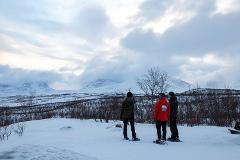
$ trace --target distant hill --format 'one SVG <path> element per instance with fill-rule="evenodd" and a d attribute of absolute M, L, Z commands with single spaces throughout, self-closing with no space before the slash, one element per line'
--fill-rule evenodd
<path fill-rule="evenodd" d="M 124 93 L 130 90 L 131 91 L 135 93 L 140 93 L 142 92 L 136 82 L 136 80 L 131 80 L 123 81 L 111 79 L 97 79 L 95 80 L 90 82 L 86 82 L 84 86 L 80 89 L 80 92 L 93 93 L 110 93 L 117 92 Z M 184 81 L 177 79 L 173 79 L 173 78 L 169 80 L 170 85 L 169 90 L 176 92 L 182 92 L 188 90 L 191 85 L 191 84 L 188 83 Z"/>
<path fill-rule="evenodd" d="M 46 82 L 27 82 L 29 83 L 24 83 L 13 85 L 0 84 L 0 95 L 5 95 L 3 96 L 12 95 L 26 95 L 36 93 L 48 93 L 54 91 L 54 89 L 50 88 Z"/>
<path fill-rule="evenodd" d="M 240 94 L 240 90 L 232 89 L 220 89 L 204 88 L 200 88 L 196 89 L 192 89 L 181 93 L 184 94 L 213 94 L 211 93 L 220 94 L 225 94 L 229 93 L 234 94 Z"/>
<path fill-rule="evenodd" d="M 60 91 L 53 89 L 45 82 L 32 82 L 24 83 L 13 85 L 4 84 L 0 84 L 0 96 L 24 95 L 37 94 L 43 94 L 41 95 L 49 94 L 47 95 L 54 94 L 61 94 L 70 93 L 68 94 L 77 93 L 85 93 L 89 94 L 93 93 L 100 94 L 125 93 L 130 90 L 136 94 L 141 94 L 142 92 L 139 88 L 135 80 L 122 81 L 118 80 L 110 79 L 106 79 L 100 78 L 102 79 L 97 79 L 90 82 L 86 82 L 81 89 L 73 91 Z M 215 93 L 220 94 L 230 92 L 236 94 L 240 94 L 240 90 L 232 89 L 215 89 L 209 88 L 189 89 L 191 88 L 191 84 L 179 79 L 173 79 L 173 78 L 169 80 L 170 86 L 168 90 L 169 91 L 173 91 L 177 93 L 187 94 L 191 94 L 195 93 L 204 94 Z"/>

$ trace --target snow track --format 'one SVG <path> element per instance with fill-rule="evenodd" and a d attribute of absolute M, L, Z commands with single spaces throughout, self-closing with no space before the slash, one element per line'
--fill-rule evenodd
<path fill-rule="evenodd" d="M 7 151 L 0 154 L 0 159 L 4 159 L 21 160 L 95 160 L 97 159 L 93 158 L 74 152 L 70 151 L 71 150 L 62 149 L 55 147 L 46 146 L 40 145 L 19 145 L 21 146 L 14 147 L 11 151 Z"/>

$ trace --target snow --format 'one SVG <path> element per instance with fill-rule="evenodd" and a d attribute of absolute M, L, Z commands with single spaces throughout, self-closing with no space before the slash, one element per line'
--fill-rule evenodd
<path fill-rule="evenodd" d="M 138 142 L 126 141 L 122 139 L 122 128 L 116 128 L 115 125 L 122 122 L 115 122 L 103 123 L 92 120 L 60 119 L 49 119 L 47 120 L 43 120 L 26 122 L 26 129 L 22 137 L 16 135 L 12 135 L 9 140 L 0 142 L 0 159 L 7 159 L 20 160 L 24 159 L 28 160 L 32 159 L 39 160 L 58 159 L 83 160 L 128 160 L 132 159 L 141 160 L 151 159 L 184 160 L 192 159 L 197 160 L 210 159 L 227 160 L 225 159 L 235 160 L 239 159 L 240 139 L 240 135 L 233 135 L 228 132 L 227 128 L 221 127 L 201 126 L 195 127 L 179 126 L 180 136 L 183 142 L 179 143 L 174 143 L 168 142 L 168 145 L 161 145 L 153 144 L 152 142 L 156 137 L 156 130 L 154 124 L 136 124 L 136 132 L 141 141 Z M 170 133 L 168 127 L 168 136 Z M 129 131 L 129 137 L 131 135 Z"/>
<path fill-rule="evenodd" d="M 57 147 L 48 146 L 34 145 L 22 145 L 20 146 L 14 147 L 12 151 L 4 152 L 0 155 L 0 159 L 11 159 L 26 160 L 30 159 L 39 160 L 95 160 L 95 158 L 90 157 L 83 155 L 80 154 L 76 152 L 72 152 L 71 150 L 62 149 Z"/>

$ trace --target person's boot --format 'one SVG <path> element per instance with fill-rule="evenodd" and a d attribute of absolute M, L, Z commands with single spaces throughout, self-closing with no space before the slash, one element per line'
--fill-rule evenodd
<path fill-rule="evenodd" d="M 164 142 L 166 141 L 166 138 L 164 137 L 160 140 Z"/>
<path fill-rule="evenodd" d="M 131 140 L 136 141 L 140 141 L 140 139 L 136 137 L 135 137 Z"/>
<path fill-rule="evenodd" d="M 129 140 L 129 138 L 128 137 L 124 137 L 125 140 Z"/>
<path fill-rule="evenodd" d="M 158 138 L 155 142 L 155 143 L 160 144 L 161 142 L 160 138 L 159 140 Z"/>
<path fill-rule="evenodd" d="M 174 139 L 173 137 L 170 137 L 166 140 L 171 141 L 175 140 Z"/>
<path fill-rule="evenodd" d="M 179 138 L 177 137 L 178 138 L 174 138 L 173 141 L 176 142 L 180 142 Z"/>

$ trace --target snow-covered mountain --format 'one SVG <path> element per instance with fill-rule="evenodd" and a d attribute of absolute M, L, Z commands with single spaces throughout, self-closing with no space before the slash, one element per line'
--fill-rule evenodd
<path fill-rule="evenodd" d="M 5 95 L 3 96 L 10 95 L 25 95 L 38 93 L 47 93 L 55 91 L 53 90 L 55 89 L 50 88 L 46 82 L 26 82 L 28 83 L 24 83 L 13 85 L 0 84 L 0 95 Z"/>
<path fill-rule="evenodd" d="M 80 92 L 89 93 L 112 93 L 121 92 L 125 92 L 129 90 L 136 91 L 137 89 L 133 81 L 123 81 L 111 79 L 106 79 L 100 78 L 102 79 L 97 79 L 90 82 L 86 82 L 80 90 Z"/>
<path fill-rule="evenodd" d="M 1 97 L 19 95 L 29 95 L 31 94 L 44 95 L 68 93 L 72 94 L 73 93 L 90 93 L 105 94 L 120 93 L 124 93 L 128 91 L 131 91 L 135 93 L 142 93 L 138 86 L 136 82 L 136 80 L 128 80 L 124 81 L 112 79 L 107 79 L 100 78 L 102 79 L 97 79 L 90 82 L 86 82 L 81 89 L 74 91 L 60 91 L 52 89 L 46 82 L 32 82 L 24 83 L 13 85 L 0 84 L 0 95 Z M 177 79 L 170 79 L 170 86 L 169 91 L 182 92 L 189 90 L 189 88 L 190 84 L 184 81 Z"/>
<path fill-rule="evenodd" d="M 175 79 L 174 78 L 170 79 L 170 83 L 169 81 L 170 85 L 169 90 L 172 91 L 179 93 L 186 91 L 190 89 L 192 85 L 189 83 L 185 81 L 179 79 Z"/>
<path fill-rule="evenodd" d="M 211 93 L 218 94 L 240 94 L 240 90 L 232 89 L 220 89 L 204 88 L 196 88 L 198 89 L 193 89 L 183 92 L 183 94 L 213 94 Z"/>
<path fill-rule="evenodd" d="M 91 82 L 88 84 L 87 84 L 86 88 L 90 87 L 91 88 L 96 88 L 103 87 L 109 85 L 115 85 L 121 83 L 121 81 L 110 79 L 98 79 L 95 81 Z"/>
<path fill-rule="evenodd" d="M 92 93 L 111 93 L 122 92 L 120 93 L 126 92 L 130 90 L 133 92 L 137 93 L 141 93 L 141 89 L 140 91 L 138 84 L 137 86 L 136 80 L 130 80 L 124 81 L 109 79 L 105 79 L 101 78 L 103 79 L 98 79 L 91 82 L 89 82 L 85 83 L 84 88 L 83 86 L 80 90 L 81 92 Z M 170 88 L 169 86 L 169 91 L 179 92 L 183 92 L 189 90 L 191 84 L 188 83 L 184 81 L 177 79 L 172 78 L 169 80 Z"/>

